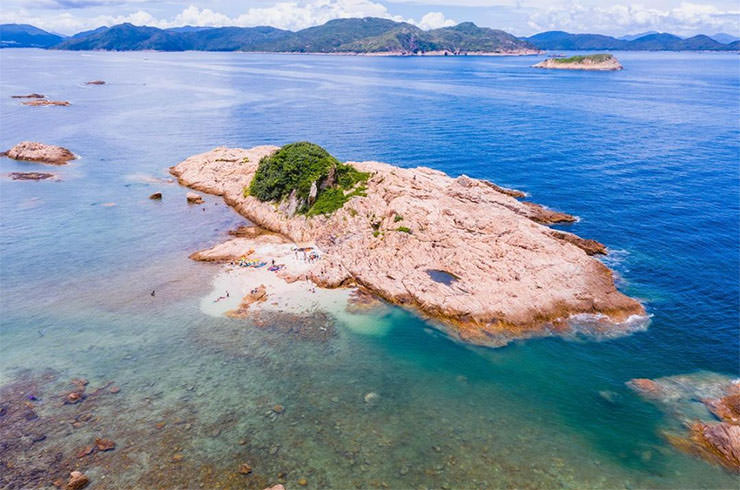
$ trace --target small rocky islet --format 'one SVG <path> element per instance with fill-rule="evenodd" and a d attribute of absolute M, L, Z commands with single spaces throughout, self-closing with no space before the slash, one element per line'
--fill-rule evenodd
<path fill-rule="evenodd" d="M 0 153 L 0 156 L 4 156 L 15 160 L 41 163 L 52 165 L 65 165 L 70 161 L 76 159 L 76 155 L 64 147 L 29 141 L 24 141 L 17 144 L 7 151 Z"/>
<path fill-rule="evenodd" d="M 646 322 L 644 306 L 616 290 L 613 273 L 591 254 L 605 253 L 604 245 L 545 225 L 575 221 L 575 217 L 520 200 L 521 192 L 507 190 L 483 180 L 462 176 L 455 178 L 427 167 L 404 169 L 380 162 L 339 162 L 321 147 L 303 142 L 282 147 L 260 146 L 251 149 L 219 148 L 189 158 L 170 169 L 180 183 L 195 190 L 224 197 L 227 204 L 255 224 L 298 244 L 312 244 L 322 251 L 322 258 L 299 279 L 306 279 L 323 288 L 360 287 L 390 302 L 413 310 L 434 321 L 453 336 L 470 343 L 492 346 L 504 345 L 513 339 L 575 332 L 574 322 L 588 317 L 588 333 L 599 336 L 625 333 Z M 455 278 L 450 284 L 438 280 L 428 271 L 441 271 Z M 240 238 L 243 250 L 249 246 L 248 239 Z"/>
<path fill-rule="evenodd" d="M 572 70 L 595 71 L 616 71 L 624 69 L 617 58 L 610 54 L 593 54 L 591 55 L 579 55 L 568 57 L 552 57 L 534 65 L 534 68 Z"/>
<path fill-rule="evenodd" d="M 20 181 L 27 180 L 38 181 L 51 179 L 55 179 L 55 175 L 51 173 L 41 172 L 12 172 L 7 175 L 13 180 Z"/>

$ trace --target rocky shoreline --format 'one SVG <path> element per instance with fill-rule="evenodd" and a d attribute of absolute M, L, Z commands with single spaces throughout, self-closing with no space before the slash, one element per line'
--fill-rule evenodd
<path fill-rule="evenodd" d="M 583 325 L 574 325 L 587 315 L 586 334 L 605 335 L 624 333 L 634 327 L 633 319 L 645 317 L 643 305 L 615 289 L 613 272 L 588 253 L 604 253 L 603 245 L 542 225 L 576 220 L 572 216 L 516 199 L 523 193 L 504 189 L 488 182 L 463 176 L 453 178 L 430 168 L 403 169 L 379 162 L 347 162 L 360 171 L 371 173 L 364 195 L 355 196 L 331 216 L 307 216 L 286 214 L 290 206 L 276 205 L 245 195 L 244 189 L 251 181 L 261 159 L 279 149 L 273 146 L 261 146 L 250 149 L 219 148 L 191 157 L 169 169 L 183 186 L 224 197 L 225 202 L 250 221 L 295 243 L 314 243 L 322 252 L 322 258 L 302 276 L 322 287 L 359 286 L 390 302 L 414 310 L 431 319 L 437 320 L 448 332 L 466 342 L 493 346 L 504 345 L 513 339 L 584 331 Z M 450 281 L 439 281 L 438 272 L 454 278 Z"/>

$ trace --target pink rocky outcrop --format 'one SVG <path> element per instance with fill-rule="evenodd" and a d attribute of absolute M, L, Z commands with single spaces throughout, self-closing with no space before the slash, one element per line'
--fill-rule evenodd
<path fill-rule="evenodd" d="M 572 221 L 574 217 L 516 199 L 522 194 L 465 176 L 454 178 L 431 168 L 404 169 L 377 162 L 348 162 L 359 170 L 370 173 L 365 196 L 355 196 L 331 216 L 292 216 L 280 211 L 280 207 L 244 194 L 262 158 L 278 149 L 272 145 L 247 149 L 218 148 L 189 158 L 170 169 L 180 183 L 198 191 L 222 196 L 228 205 L 255 224 L 298 243 L 315 243 L 323 253 L 322 258 L 307 274 L 320 287 L 358 285 L 392 303 L 402 305 L 441 322 L 449 332 L 468 342 L 489 345 L 503 345 L 513 338 L 525 338 L 570 330 L 573 315 L 590 315 L 588 325 L 600 335 L 628 331 L 645 312 L 641 304 L 616 290 L 612 272 L 601 262 L 588 255 L 601 248 L 569 233 L 554 231 L 540 223 Z M 451 283 L 439 282 L 430 271 L 444 271 L 456 278 Z"/>

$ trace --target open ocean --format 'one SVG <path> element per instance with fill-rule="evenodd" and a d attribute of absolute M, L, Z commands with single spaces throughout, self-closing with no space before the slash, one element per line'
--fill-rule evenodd
<path fill-rule="evenodd" d="M 707 371 L 739 377 L 740 58 L 737 54 L 617 52 L 625 70 L 607 73 L 539 70 L 529 67 L 543 57 L 455 57 L 433 58 L 357 57 L 223 53 L 77 52 L 0 49 L 0 149 L 27 139 L 66 147 L 82 157 L 59 169 L 0 158 L 0 173 L 36 170 L 58 173 L 61 182 L 0 181 L 0 390 L 34 385 L 46 438 L 11 450 L 24 455 L 26 468 L 68 474 L 45 459 L 52 453 L 67 458 L 99 436 L 116 440 L 116 450 L 75 459 L 97 488 L 259 488 L 284 480 L 288 489 L 304 488 L 738 488 L 738 477 L 671 447 L 661 433 L 673 430 L 671 419 L 625 387 L 626 380 Z M 216 197 L 207 197 L 205 207 L 185 205 L 185 188 L 151 179 L 168 177 L 167 167 L 217 146 L 279 145 L 300 140 L 312 140 L 343 160 L 379 160 L 405 167 L 425 165 L 455 176 L 465 174 L 529 192 L 532 201 L 579 216 L 579 222 L 562 228 L 605 243 L 612 253 L 603 260 L 617 272 L 620 290 L 642 300 L 653 318 L 647 330 L 611 340 L 545 338 L 492 349 L 458 344 L 407 312 L 392 308 L 372 328 L 354 329 L 339 322 L 329 341 L 301 338 L 275 318 L 275 328 L 255 328 L 246 321 L 206 316 L 199 307 L 218 268 L 188 260 L 188 254 L 225 239 L 227 230 L 245 221 Z M 59 397 L 72 377 L 87 377 L 90 391 L 113 380 L 121 392 L 90 399 L 91 420 L 75 419 L 87 404 L 61 406 Z M 71 103 L 70 107 L 27 107 L 9 96 L 34 92 Z M 245 461 L 254 469 L 249 477 L 236 472 Z M 165 194 L 161 203 L 147 199 L 156 190 Z M 374 404 L 363 401 L 370 391 L 380 395 Z M 270 412 L 275 403 L 286 407 L 279 417 Z M 103 87 L 83 84 L 95 78 L 107 81 Z M 5 445 L 0 463 L 12 453 Z"/>

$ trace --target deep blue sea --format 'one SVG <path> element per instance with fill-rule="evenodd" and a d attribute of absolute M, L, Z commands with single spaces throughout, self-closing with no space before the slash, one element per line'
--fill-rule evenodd
<path fill-rule="evenodd" d="M 80 429 L 49 433 L 37 450 L 73 453 L 98 433 L 117 439 L 118 449 L 78 463 L 92 477 L 94 488 L 212 486 L 260 488 L 283 480 L 290 490 L 304 477 L 308 488 L 737 488 L 737 477 L 673 448 L 661 433 L 672 426 L 670 417 L 626 388 L 626 380 L 707 371 L 740 377 L 740 57 L 736 54 L 619 52 L 624 71 L 605 73 L 537 70 L 529 67 L 542 57 L 356 57 L 222 53 L 102 53 L 8 49 L 0 51 L 0 149 L 28 139 L 68 147 L 82 158 L 58 169 L 0 158 L 0 172 L 45 170 L 57 173 L 61 181 L 27 182 L 0 180 L 0 385 L 23 382 L 50 371 L 60 383 L 82 375 L 97 387 L 112 379 L 121 389 L 114 402 L 98 402 L 96 434 Z M 579 216 L 579 222 L 562 228 L 607 244 L 621 290 L 642 300 L 653 318 L 647 330 L 605 341 L 550 338 L 518 342 L 498 350 L 460 345 L 407 312 L 396 310 L 380 319 L 384 335 L 363 335 L 341 326 L 329 342 L 312 342 L 202 314 L 198 301 L 209 292 L 214 266 L 190 262 L 187 254 L 225 239 L 227 230 L 245 221 L 212 196 L 204 210 L 184 205 L 185 188 L 153 180 L 168 177 L 167 167 L 217 146 L 277 145 L 310 139 L 343 160 L 379 160 L 405 167 L 428 166 L 455 176 L 464 174 L 528 192 L 533 201 Z M 71 103 L 70 107 L 26 107 L 9 96 L 34 92 Z M 47 396 L 38 402 L 50 417 L 68 417 Z M 277 402 L 287 408 L 279 417 L 265 415 Z M 253 466 L 252 476 L 235 471 L 246 460 Z M 368 391 L 380 395 L 373 407 L 362 400 Z M 155 190 L 165 193 L 162 203 L 147 199 Z M 108 82 L 102 86 L 84 85 L 95 78 Z"/>

